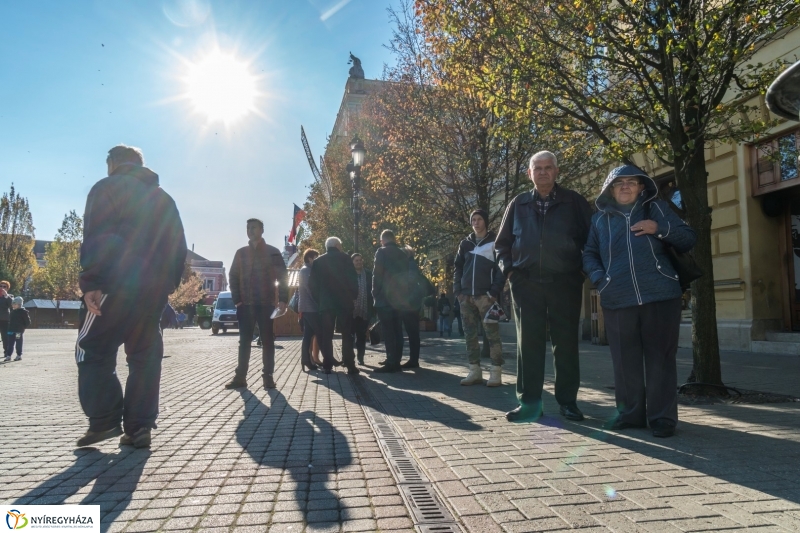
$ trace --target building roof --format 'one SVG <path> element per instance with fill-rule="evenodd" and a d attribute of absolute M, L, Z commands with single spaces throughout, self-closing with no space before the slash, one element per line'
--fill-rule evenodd
<path fill-rule="evenodd" d="M 76 310 L 80 309 L 82 302 L 78 301 L 62 300 L 33 299 L 25 302 L 25 308 L 50 309 L 54 309 L 58 308 L 63 310 L 70 309 Z"/>
<path fill-rule="evenodd" d="M 54 241 L 39 240 L 34 241 L 33 253 L 38 257 L 44 254 L 46 250 L 46 246 Z"/>
<path fill-rule="evenodd" d="M 196 253 L 192 250 L 187 250 L 187 255 L 186 259 L 189 261 L 207 261 L 209 260 L 205 258 Z"/>

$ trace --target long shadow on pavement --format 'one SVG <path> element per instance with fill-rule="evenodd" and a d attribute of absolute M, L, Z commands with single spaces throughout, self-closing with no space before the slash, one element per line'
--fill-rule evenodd
<path fill-rule="evenodd" d="M 116 518 L 127 508 L 137 487 L 145 465 L 152 453 L 146 449 L 125 448 L 116 453 L 105 453 L 93 448 L 83 448 L 74 451 L 75 463 L 66 470 L 46 480 L 16 500 L 15 504 L 40 505 L 85 504 L 100 505 L 101 513 L 101 531 L 107 531 Z M 71 497 L 94 481 L 91 491 L 79 501 Z"/>
<path fill-rule="evenodd" d="M 243 389 L 240 394 L 244 403 L 244 418 L 236 428 L 236 440 L 258 465 L 271 467 L 281 472 L 290 474 L 298 510 L 302 512 L 308 527 L 312 529 L 328 527 L 348 519 L 348 510 L 342 507 L 336 494 L 329 489 L 332 474 L 342 467 L 353 464 L 352 454 L 344 435 L 323 418 L 310 411 L 297 412 L 280 392 L 274 390 L 269 392 L 271 406 L 265 405 L 260 399 L 249 391 Z"/>

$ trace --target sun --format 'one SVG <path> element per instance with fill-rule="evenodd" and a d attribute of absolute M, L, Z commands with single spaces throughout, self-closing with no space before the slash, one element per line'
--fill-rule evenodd
<path fill-rule="evenodd" d="M 232 56 L 216 51 L 195 64 L 190 65 L 187 79 L 188 97 L 197 112 L 206 115 L 210 121 L 218 121 L 230 123 L 255 111 L 255 100 L 257 95 L 256 78 L 248 71 L 248 65 Z"/>

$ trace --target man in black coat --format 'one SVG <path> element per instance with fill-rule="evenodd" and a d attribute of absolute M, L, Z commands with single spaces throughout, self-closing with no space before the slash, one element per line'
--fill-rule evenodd
<path fill-rule="evenodd" d="M 87 446 L 124 433 L 119 444 L 149 447 L 158 409 L 163 343 L 159 321 L 168 297 L 180 284 L 187 250 L 182 223 L 175 202 L 159 185 L 159 176 L 144 166 L 142 152 L 136 148 L 121 145 L 110 149 L 107 159 L 109 176 L 96 183 L 88 195 L 84 218 L 84 237 L 80 253 L 81 271 L 79 281 L 83 296 L 76 347 L 80 403 L 89 420 L 89 430 L 78 442 L 78 446 Z M 115 371 L 118 348 L 124 343 L 128 375 L 124 393 Z"/>
<path fill-rule="evenodd" d="M 360 374 L 355 365 L 355 354 L 353 349 L 352 328 L 354 312 L 354 302 L 358 296 L 358 284 L 356 271 L 349 256 L 342 251 L 341 241 L 336 237 L 329 237 L 325 243 L 327 252 L 319 257 L 312 263 L 309 283 L 312 295 L 318 306 L 321 333 L 318 340 L 323 357 L 323 366 L 326 374 L 330 374 L 334 365 L 333 344 L 334 329 L 337 322 L 342 336 L 342 362 L 350 375 Z"/>
<path fill-rule="evenodd" d="M 402 371 L 400 364 L 402 346 L 399 341 L 402 337 L 402 313 L 407 304 L 409 290 L 408 277 L 408 255 L 396 245 L 394 233 L 390 230 L 384 230 L 380 237 L 382 247 L 376 251 L 374 263 L 372 293 L 376 310 L 381 323 L 382 331 L 387 357 L 386 365 L 374 371 L 381 373 Z"/>
<path fill-rule="evenodd" d="M 8 292 L 10 289 L 10 282 L 3 280 L 0 283 L 0 336 L 2 339 L 2 344 L 3 352 L 4 354 L 9 340 L 8 337 L 8 327 L 12 305 L 12 301 L 13 297 Z"/>
<path fill-rule="evenodd" d="M 579 421 L 584 418 L 576 403 L 580 379 L 578 349 L 578 328 L 582 298 L 582 251 L 587 239 L 592 211 L 587 201 L 579 194 L 557 184 L 558 168 L 556 157 L 552 152 L 543 151 L 531 156 L 528 172 L 535 189 L 516 196 L 507 208 L 495 244 L 499 267 L 509 281 L 514 304 L 517 335 L 517 395 L 519 406 L 505 415 L 509 421 L 518 422 L 537 419 L 542 415 L 542 399 L 548 322 L 555 367 L 555 394 L 562 416 L 569 420 Z"/>
<path fill-rule="evenodd" d="M 355 338 L 356 352 L 358 364 L 363 365 L 366 346 L 367 332 L 370 321 L 374 313 L 374 309 L 373 300 L 371 295 L 372 281 L 372 272 L 368 269 L 364 268 L 363 256 L 359 253 L 355 253 L 351 255 L 352 262 L 357 274 L 358 286 L 358 295 L 354 303 L 354 312 L 352 334 Z"/>

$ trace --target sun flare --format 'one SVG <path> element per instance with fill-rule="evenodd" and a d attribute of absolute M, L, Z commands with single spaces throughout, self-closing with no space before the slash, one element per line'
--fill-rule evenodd
<path fill-rule="evenodd" d="M 257 93 L 256 84 L 256 77 L 249 72 L 248 65 L 230 55 L 214 52 L 199 62 L 191 65 L 187 77 L 188 97 L 197 112 L 206 115 L 210 121 L 232 122 L 254 111 Z"/>

